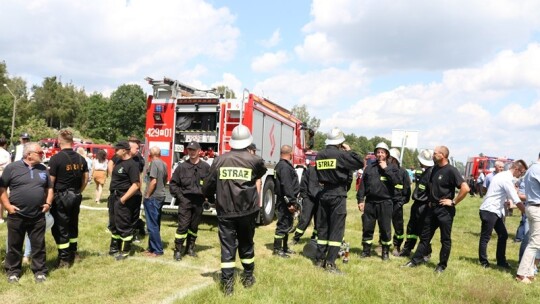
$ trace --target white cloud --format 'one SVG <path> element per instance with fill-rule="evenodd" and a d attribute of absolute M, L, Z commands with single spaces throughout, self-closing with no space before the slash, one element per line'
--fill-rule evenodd
<path fill-rule="evenodd" d="M 92 89 L 94 83 L 106 79 L 116 86 L 126 81 L 141 82 L 141 75 L 150 75 L 156 77 L 173 74 L 186 68 L 190 61 L 197 57 L 205 57 L 218 61 L 227 61 L 232 59 L 236 51 L 239 30 L 234 26 L 235 18 L 226 8 L 217 8 L 201 0 L 157 0 L 153 1 L 137 0 L 126 1 L 114 0 L 78 1 L 57 0 L 53 1 L 7 1 L 2 4 L 2 18 L 0 18 L 0 52 L 9 67 L 15 67 L 19 70 L 34 70 L 38 77 L 62 74 L 66 79 L 73 79 L 75 83 L 83 83 Z"/>
<path fill-rule="evenodd" d="M 481 63 L 499 50 L 526 43 L 532 34 L 539 29 L 540 20 L 537 16 L 540 6 L 540 2 L 532 0 L 523 1 L 497 0 L 487 2 L 480 0 L 437 1 L 423 0 L 400 1 L 384 0 L 379 1 L 361 0 L 344 0 L 334 1 L 314 0 L 312 6 L 312 21 L 303 28 L 306 35 L 304 43 L 297 47 L 297 53 L 307 60 L 355 60 L 360 61 L 368 67 L 380 69 L 420 69 L 441 70 Z"/>
<path fill-rule="evenodd" d="M 275 46 L 279 44 L 281 40 L 280 29 L 276 29 L 272 34 L 272 35 L 269 39 L 261 41 L 261 45 L 267 48 L 275 47 Z"/>
<path fill-rule="evenodd" d="M 342 127 L 347 132 L 372 136 L 376 135 L 389 136 L 392 129 L 420 130 L 419 146 L 424 147 L 432 147 L 436 145 L 445 144 L 454 149 L 455 156 L 464 161 L 467 155 L 482 153 L 530 159 L 539 150 L 538 146 L 523 144 L 534 142 L 530 139 L 537 138 L 540 127 L 540 100 L 538 94 L 540 90 L 540 83 L 534 75 L 539 69 L 540 46 L 531 43 L 523 52 L 502 51 L 491 61 L 479 68 L 452 70 L 447 71 L 441 82 L 435 83 L 403 86 L 362 99 L 345 109 L 335 109 L 335 113 L 329 118 L 322 120 L 321 129 L 326 130 L 336 126 Z M 528 104 L 513 102 L 511 93 L 520 90 L 527 90 L 536 95 L 535 101 Z M 518 152 L 523 155 L 509 155 L 508 151 Z"/>
<path fill-rule="evenodd" d="M 279 68 L 285 63 L 289 61 L 289 57 L 285 51 L 280 51 L 273 53 L 266 53 L 261 56 L 254 58 L 251 64 L 251 69 L 256 72 L 270 72 L 274 71 Z"/>

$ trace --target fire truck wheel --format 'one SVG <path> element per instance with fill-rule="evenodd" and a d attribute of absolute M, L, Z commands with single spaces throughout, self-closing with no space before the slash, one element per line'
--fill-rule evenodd
<path fill-rule="evenodd" d="M 263 198 L 261 212 L 260 210 L 261 216 L 261 221 L 262 225 L 267 225 L 271 223 L 274 219 L 275 213 L 275 203 L 274 188 L 274 184 L 273 180 L 266 181 L 262 192 Z"/>

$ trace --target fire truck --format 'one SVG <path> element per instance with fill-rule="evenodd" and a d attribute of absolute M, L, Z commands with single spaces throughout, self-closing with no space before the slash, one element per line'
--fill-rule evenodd
<path fill-rule="evenodd" d="M 257 154 L 264 159 L 268 171 L 262 178 L 260 201 L 261 210 L 258 222 L 265 225 L 273 222 L 275 210 L 274 181 L 275 181 L 274 168 L 280 158 L 280 147 L 285 144 L 293 147 L 293 163 L 300 178 L 304 169 L 306 155 L 307 127 L 288 110 L 267 99 L 252 94 L 245 90 L 241 99 L 229 99 L 213 90 L 200 90 L 169 78 L 157 80 L 148 77 L 144 79 L 153 87 L 153 93 L 147 97 L 147 109 L 145 141 L 148 148 L 156 146 L 161 149 L 161 157 L 169 169 L 169 179 L 177 163 L 185 160 L 187 156 L 186 145 L 192 141 L 200 142 L 202 159 L 211 164 L 215 157 L 231 150 L 229 143 L 233 129 L 240 124 L 247 126 L 253 134 L 253 142 L 259 150 Z M 167 197 L 163 209 L 164 213 L 174 214 L 178 212 L 178 206 L 173 197 Z M 214 207 L 206 202 L 203 207 L 203 214 L 217 215 Z"/>
<path fill-rule="evenodd" d="M 486 156 L 476 156 L 472 157 L 469 157 L 466 164 L 464 178 L 470 184 L 475 182 L 481 172 L 487 175 L 494 171 L 496 161 L 502 161 L 505 165 L 505 171 L 509 168 L 511 164 L 514 160 L 509 158 L 498 157 Z"/>

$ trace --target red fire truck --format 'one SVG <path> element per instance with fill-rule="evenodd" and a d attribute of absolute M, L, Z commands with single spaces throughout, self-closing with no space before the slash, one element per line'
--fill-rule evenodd
<path fill-rule="evenodd" d="M 198 141 L 201 146 L 201 154 L 207 162 L 212 163 L 214 157 L 230 151 L 229 142 L 233 128 L 241 123 L 251 130 L 254 143 L 260 151 L 256 152 L 265 160 L 268 170 L 266 175 L 262 178 L 261 211 L 259 223 L 268 224 L 273 221 L 275 210 L 274 183 L 274 168 L 280 157 L 280 147 L 285 144 L 293 146 L 293 164 L 297 169 L 300 179 L 305 163 L 306 129 L 300 120 L 287 110 L 267 99 L 259 97 L 244 90 L 242 99 L 227 99 L 212 90 L 200 90 L 168 78 L 157 80 L 146 78 L 147 82 L 153 87 L 153 94 L 148 96 L 145 140 L 148 148 L 155 146 L 160 148 L 163 161 L 167 164 L 171 175 L 177 163 L 183 161 L 186 155 L 185 148 L 190 141 Z M 168 197 L 162 211 L 166 213 L 177 213 L 178 208 L 173 198 Z M 214 208 L 209 204 L 204 205 L 204 214 L 216 214 Z"/>
<path fill-rule="evenodd" d="M 505 165 L 505 169 L 506 171 L 514 160 L 512 159 L 502 157 L 482 156 L 475 156 L 468 158 L 465 169 L 465 180 L 469 183 L 475 182 L 481 172 L 483 172 L 485 176 L 494 171 L 496 161 L 502 161 Z"/>

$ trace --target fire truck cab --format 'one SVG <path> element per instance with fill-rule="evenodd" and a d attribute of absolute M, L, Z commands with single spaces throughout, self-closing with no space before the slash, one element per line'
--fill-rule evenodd
<path fill-rule="evenodd" d="M 514 160 L 513 159 L 497 157 L 487 156 L 476 156 L 472 157 L 469 157 L 466 164 L 464 178 L 469 183 L 475 182 L 481 172 L 487 175 L 494 171 L 496 161 L 502 161 L 505 165 L 505 171 L 509 168 L 511 164 Z"/>
<path fill-rule="evenodd" d="M 244 90 L 244 96 L 240 99 L 228 99 L 212 90 L 200 90 L 168 78 L 157 80 L 147 77 L 146 81 L 153 87 L 153 94 L 148 96 L 145 142 L 148 148 L 156 146 L 161 149 L 162 160 L 169 166 L 169 179 L 177 164 L 184 161 L 187 154 L 186 147 L 189 142 L 196 141 L 200 143 L 202 159 L 211 164 L 215 157 L 231 150 L 229 143 L 233 129 L 240 124 L 247 126 L 253 135 L 253 142 L 259 150 L 257 154 L 263 158 L 268 169 L 267 173 L 262 179 L 260 202 L 261 209 L 259 223 L 266 225 L 273 221 L 275 212 L 274 181 L 274 168 L 280 158 L 280 147 L 285 144 L 293 146 L 293 164 L 296 168 L 300 179 L 305 163 L 305 129 L 301 121 L 289 111 L 267 99 L 259 97 Z M 178 206 L 173 197 L 167 197 L 163 209 L 164 213 L 174 214 L 178 212 Z M 210 204 L 205 202 L 202 213 L 216 215 L 216 209 Z"/>

